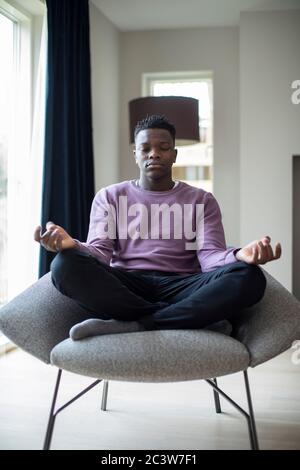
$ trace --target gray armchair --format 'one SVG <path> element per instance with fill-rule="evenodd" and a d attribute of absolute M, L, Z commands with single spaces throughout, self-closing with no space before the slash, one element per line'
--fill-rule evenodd
<path fill-rule="evenodd" d="M 103 380 L 102 410 L 106 410 L 108 380 L 143 382 L 172 382 L 204 379 L 213 389 L 216 413 L 221 413 L 220 395 L 234 406 L 247 420 L 251 449 L 259 449 L 247 371 L 248 367 L 255 367 L 269 360 L 289 348 L 293 341 L 300 338 L 300 303 L 277 281 L 264 270 L 267 280 L 266 294 L 260 303 L 244 311 L 233 330 L 228 322 L 224 321 L 201 330 L 160 330 L 97 336 L 78 341 L 72 341 L 69 337 L 69 330 L 75 324 L 87 318 L 86 311 L 56 290 L 51 281 L 49 273 L 6 305 L 0 309 L 0 330 L 17 345 L 37 358 L 58 368 L 58 372 L 44 445 L 44 449 L 49 449 L 52 435 L 57 414 Z M 56 403 L 63 369 L 64 370 L 98 379 L 67 403 L 56 410 Z M 216 377 L 243 371 L 248 407 L 248 412 L 243 409 L 218 387 Z"/>

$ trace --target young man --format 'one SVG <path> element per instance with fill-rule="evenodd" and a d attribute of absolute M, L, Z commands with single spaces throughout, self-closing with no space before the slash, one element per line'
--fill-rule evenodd
<path fill-rule="evenodd" d="M 139 122 L 135 130 L 135 158 L 140 170 L 140 179 L 112 185 L 102 189 L 96 195 L 92 205 L 89 231 L 86 244 L 75 240 L 61 227 L 49 221 L 43 236 L 39 225 L 36 229 L 34 237 L 45 249 L 58 253 L 51 265 L 52 280 L 57 289 L 83 306 L 93 318 L 74 326 L 69 333 L 74 340 L 93 335 L 131 331 L 162 329 L 199 329 L 224 319 L 234 320 L 244 309 L 258 302 L 263 296 L 266 284 L 265 278 L 259 265 L 281 257 L 281 245 L 277 244 L 273 253 L 270 237 L 266 236 L 250 243 L 241 249 L 227 248 L 218 203 L 212 194 L 172 179 L 172 166 L 176 160 L 177 152 L 175 148 L 175 127 L 163 116 L 150 116 Z"/>

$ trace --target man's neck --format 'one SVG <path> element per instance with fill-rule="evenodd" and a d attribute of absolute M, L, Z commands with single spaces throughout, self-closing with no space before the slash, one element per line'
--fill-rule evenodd
<path fill-rule="evenodd" d="M 151 191 L 166 191 L 170 190 L 174 187 L 175 183 L 171 178 L 167 180 L 155 180 L 143 179 L 141 176 L 140 179 L 136 181 L 138 182 L 138 186 L 142 188 L 143 189 Z"/>

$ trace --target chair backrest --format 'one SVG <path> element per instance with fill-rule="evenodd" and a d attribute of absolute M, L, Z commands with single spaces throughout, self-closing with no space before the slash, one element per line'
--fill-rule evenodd
<path fill-rule="evenodd" d="M 265 270 L 263 270 L 267 280 L 267 285 L 264 297 L 260 302 L 245 311 L 239 322 L 235 327 L 233 336 L 247 347 L 251 358 L 251 366 L 254 367 L 278 355 L 290 347 L 293 341 L 300 338 L 300 302 L 293 295 Z"/>
<path fill-rule="evenodd" d="M 7 337 L 14 343 L 29 353 L 35 356 L 46 363 L 50 363 L 50 355 L 52 348 L 68 337 L 70 328 L 75 324 L 88 318 L 88 316 L 84 309 L 79 306 L 73 301 L 60 293 L 53 285 L 51 279 L 51 275 L 49 272 L 31 286 L 0 309 L 0 328 Z"/>

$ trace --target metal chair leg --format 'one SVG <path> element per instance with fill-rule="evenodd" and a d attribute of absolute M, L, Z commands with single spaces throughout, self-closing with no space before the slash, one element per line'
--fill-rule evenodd
<path fill-rule="evenodd" d="M 256 428 L 256 426 L 253 407 L 252 402 L 250 388 L 247 370 L 246 370 L 244 371 L 243 372 L 246 391 L 248 406 L 250 419 L 252 431 L 253 441 L 253 446 L 254 450 L 259 450 L 259 446 Z"/>
<path fill-rule="evenodd" d="M 243 371 L 244 375 L 245 384 L 248 403 L 249 413 L 248 413 L 218 387 L 212 379 L 206 379 L 206 381 L 213 389 L 233 406 L 244 416 L 247 421 L 249 436 L 250 444 L 252 450 L 259 450 L 259 446 L 256 431 L 254 415 L 251 398 L 250 389 L 248 378 L 247 371 Z"/>
<path fill-rule="evenodd" d="M 53 396 L 49 417 L 47 429 L 44 443 L 43 450 L 49 450 L 50 448 L 51 441 L 55 422 L 56 415 L 54 412 L 55 407 L 61 378 L 62 372 L 61 368 L 60 370 L 59 368 L 56 383 Z"/>
<path fill-rule="evenodd" d="M 101 406 L 101 410 L 106 411 L 107 402 L 108 386 L 109 382 L 106 380 L 104 380 L 103 384 L 102 401 Z"/>
<path fill-rule="evenodd" d="M 213 390 L 213 391 L 215 406 L 216 413 L 220 413 L 222 412 L 221 408 L 220 401 L 219 393 L 215 390 Z M 213 381 L 217 387 L 217 379 L 215 378 L 213 378 Z"/>
<path fill-rule="evenodd" d="M 56 416 L 67 407 L 73 403 L 97 385 L 103 380 L 99 379 L 95 381 L 63 405 L 55 411 L 56 402 L 62 373 L 62 369 L 59 369 L 55 387 L 49 418 L 48 423 L 45 439 L 44 443 L 43 450 L 49 450 L 50 448 L 52 436 L 53 433 Z"/>
<path fill-rule="evenodd" d="M 218 387 L 216 378 L 210 379 L 206 379 L 206 382 L 213 388 L 216 412 L 221 414 L 220 395 L 228 401 L 246 418 L 248 426 L 249 436 L 252 450 L 259 450 L 259 445 L 257 435 L 254 413 L 247 370 L 243 371 L 248 405 L 249 414 L 227 395 Z M 55 423 L 55 421 L 57 414 L 90 390 L 103 380 L 97 380 L 58 409 L 55 412 L 55 408 L 62 372 L 59 368 L 51 406 L 49 417 L 45 439 L 43 449 L 49 451 Z M 104 379 L 102 397 L 101 410 L 106 411 L 108 390 L 108 381 Z"/>

